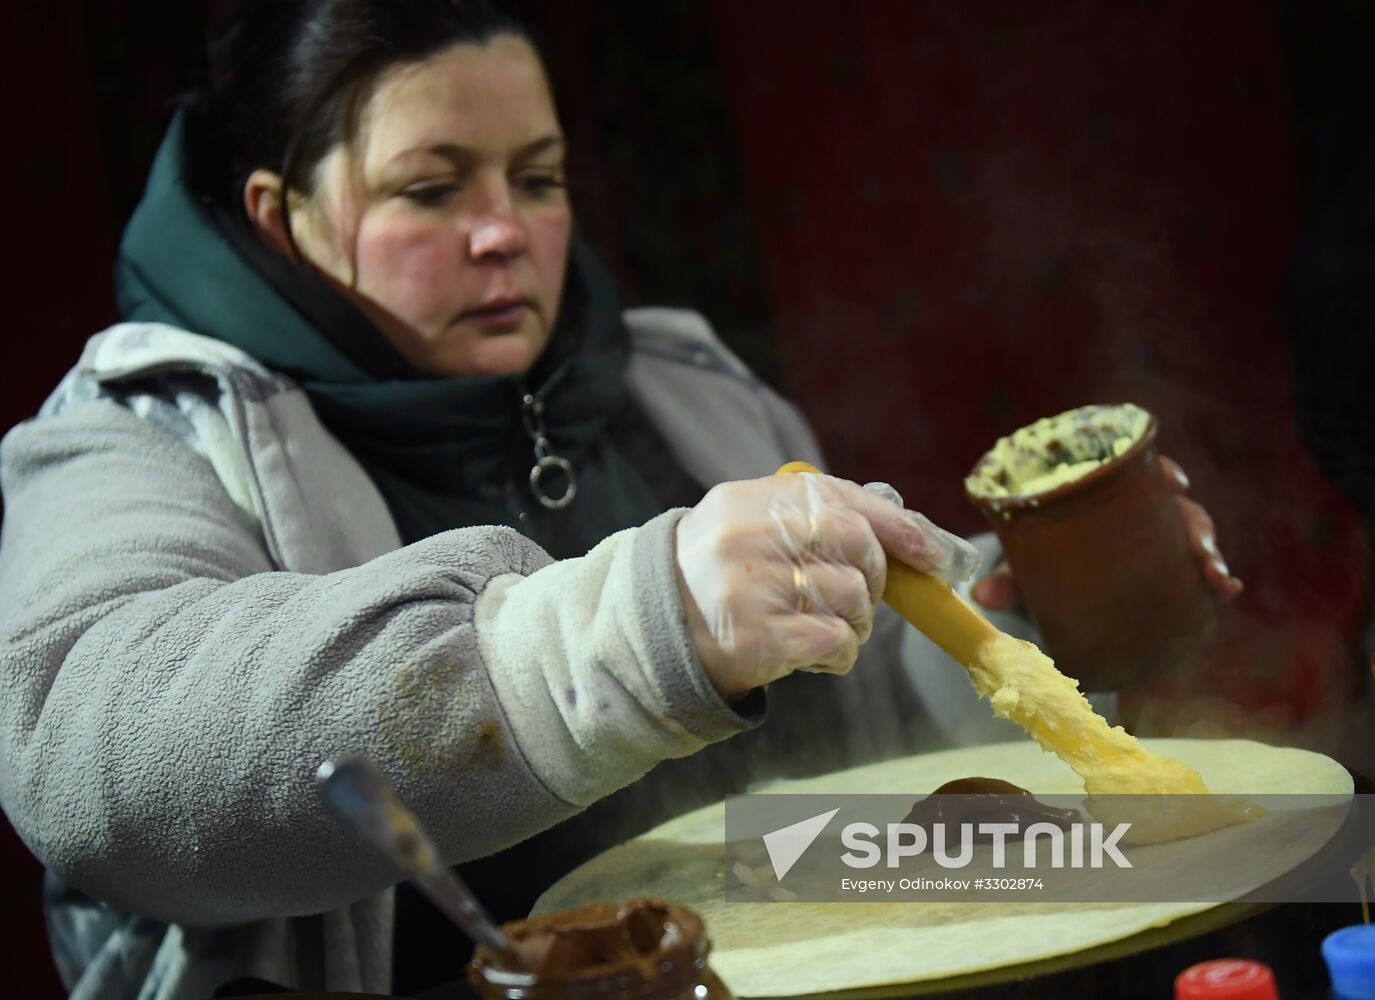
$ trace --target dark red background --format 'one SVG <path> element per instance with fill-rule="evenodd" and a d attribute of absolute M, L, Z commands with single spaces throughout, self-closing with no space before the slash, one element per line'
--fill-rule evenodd
<path fill-rule="evenodd" d="M 1132 399 L 1160 415 L 1164 450 L 1181 461 L 1217 522 L 1225 552 L 1248 587 L 1209 666 L 1126 699 L 1142 732 L 1241 733 L 1318 747 L 1368 770 L 1371 737 L 1350 707 L 1364 693 L 1361 638 L 1369 618 L 1365 526 L 1322 476 L 1297 435 L 1290 398 L 1289 336 L 1280 317 L 1284 273 L 1301 215 L 1298 179 L 1302 60 L 1294 52 L 1364 22 L 1369 5 L 1333 2 L 1290 6 L 1255 2 L 936 2 L 861 0 L 844 6 L 783 0 L 582 4 L 537 2 L 567 122 L 580 152 L 579 216 L 638 301 L 698 305 L 744 356 L 807 411 L 839 474 L 894 482 L 911 504 L 960 532 L 982 527 L 961 496 L 960 479 L 993 438 L 1035 418 L 1089 401 Z M 22 0 L 7 9 L 6 350 L 0 429 L 31 414 L 92 333 L 115 319 L 108 273 L 118 236 L 168 113 L 165 98 L 189 79 L 201 28 L 194 3 L 153 11 L 128 3 L 53 4 Z M 0 940 L 33 971 L 32 996 L 58 995 L 37 912 L 38 867 L 6 827 L 0 835 Z"/>

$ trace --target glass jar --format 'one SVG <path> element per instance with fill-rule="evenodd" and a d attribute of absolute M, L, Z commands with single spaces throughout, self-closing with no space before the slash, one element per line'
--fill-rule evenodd
<path fill-rule="evenodd" d="M 681 905 L 647 897 L 619 903 L 599 902 L 503 925 L 524 969 L 517 969 L 485 947 L 478 948 L 467 970 L 471 982 L 482 1000 L 673 1000 L 731 1000 L 731 994 L 707 963 L 710 942 L 700 915 Z"/>

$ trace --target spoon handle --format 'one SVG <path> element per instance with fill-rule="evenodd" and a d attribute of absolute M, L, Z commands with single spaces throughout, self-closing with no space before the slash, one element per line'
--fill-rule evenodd
<path fill-rule="evenodd" d="M 354 755 L 324 762 L 316 772 L 322 796 L 332 811 L 372 846 L 396 862 L 424 894 L 474 940 L 509 958 L 515 957 L 511 943 L 464 882 L 440 861 L 437 849 L 412 812 L 401 801 L 392 785 L 368 759 Z"/>

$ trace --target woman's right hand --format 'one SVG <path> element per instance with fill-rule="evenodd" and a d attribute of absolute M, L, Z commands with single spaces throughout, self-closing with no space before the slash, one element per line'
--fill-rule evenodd
<path fill-rule="evenodd" d="M 860 646 L 870 636 L 875 606 L 884 589 L 888 556 L 922 570 L 946 575 L 971 573 L 978 555 L 967 542 L 935 526 L 927 518 L 853 482 L 808 472 L 719 484 L 679 522 L 676 541 L 678 581 L 694 645 L 711 682 L 723 697 L 737 696 L 802 668 L 845 674 L 854 664 Z"/>

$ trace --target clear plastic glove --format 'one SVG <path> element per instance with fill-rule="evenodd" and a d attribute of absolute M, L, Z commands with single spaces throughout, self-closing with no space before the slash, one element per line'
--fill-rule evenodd
<path fill-rule="evenodd" d="M 802 668 L 847 673 L 871 632 L 875 605 L 883 593 L 889 556 L 954 581 L 973 574 L 980 558 L 973 546 L 894 502 L 876 483 L 872 489 L 825 475 L 788 474 L 718 485 L 679 522 L 676 541 L 679 586 L 695 648 L 713 685 L 725 698 L 741 694 Z"/>

